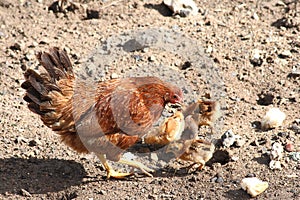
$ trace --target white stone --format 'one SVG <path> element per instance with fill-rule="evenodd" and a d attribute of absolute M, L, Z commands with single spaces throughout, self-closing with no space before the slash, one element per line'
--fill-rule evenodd
<path fill-rule="evenodd" d="M 255 197 L 262 193 L 263 192 L 268 188 L 268 182 L 265 182 L 260 180 L 256 177 L 249 177 L 251 178 L 246 178 L 242 179 L 241 184 L 242 189 L 244 189 L 249 194 L 253 197 Z"/>
<path fill-rule="evenodd" d="M 284 113 L 278 108 L 271 108 L 265 115 L 262 119 L 261 122 L 261 126 L 263 130 L 269 129 L 271 128 L 275 128 L 281 126 L 286 117 L 285 113 Z"/>
<path fill-rule="evenodd" d="M 174 13 L 174 14 L 178 14 L 181 16 L 182 16 L 186 17 L 190 15 L 194 16 L 198 14 L 198 10 L 199 10 L 196 4 L 193 0 L 164 0 L 163 3 L 169 7 Z"/>

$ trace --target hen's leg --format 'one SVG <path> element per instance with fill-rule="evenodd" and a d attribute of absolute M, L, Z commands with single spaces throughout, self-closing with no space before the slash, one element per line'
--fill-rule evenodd
<path fill-rule="evenodd" d="M 119 163 L 128 165 L 141 170 L 142 172 L 148 176 L 153 177 L 152 174 L 148 173 L 150 172 L 154 172 L 154 170 L 137 161 L 125 159 L 123 158 L 122 158 L 117 162 Z"/>
<path fill-rule="evenodd" d="M 124 173 L 115 171 L 108 163 L 104 155 L 102 154 L 96 154 L 99 159 L 102 163 L 107 172 L 107 179 L 109 179 L 111 177 L 119 179 L 125 178 L 125 177 L 133 175 L 133 173 Z"/>

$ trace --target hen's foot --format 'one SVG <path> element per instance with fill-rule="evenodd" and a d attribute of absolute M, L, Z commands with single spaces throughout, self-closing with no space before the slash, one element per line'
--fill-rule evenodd
<path fill-rule="evenodd" d="M 149 174 L 154 172 L 156 171 L 152 169 L 137 161 L 124 159 L 120 159 L 122 160 L 118 161 L 118 163 L 125 164 L 141 170 L 143 173 L 150 177 L 154 177 L 153 176 L 152 174 Z"/>
<path fill-rule="evenodd" d="M 131 176 L 135 173 L 120 172 L 118 172 L 114 170 L 111 168 L 107 171 L 107 179 L 112 178 L 110 177 L 117 179 L 123 179 L 129 176 Z"/>

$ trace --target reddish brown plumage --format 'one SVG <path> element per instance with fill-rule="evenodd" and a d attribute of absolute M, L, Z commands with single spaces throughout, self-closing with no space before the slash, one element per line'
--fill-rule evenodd
<path fill-rule="evenodd" d="M 98 153 L 106 154 L 108 159 L 118 161 L 120 153 L 131 146 L 148 131 L 154 122 L 160 117 L 166 103 L 176 103 L 182 101 L 182 93 L 180 89 L 170 84 L 166 83 L 155 77 L 142 77 L 118 79 L 109 80 L 92 85 L 77 80 L 74 76 L 72 66 L 65 52 L 55 48 L 51 48 L 48 53 L 41 53 L 37 56 L 39 61 L 48 72 L 40 74 L 30 69 L 25 72 L 25 81 L 21 86 L 27 91 L 24 99 L 28 102 L 28 106 L 30 110 L 40 115 L 43 122 L 49 127 L 61 136 L 64 142 L 78 152 L 85 153 L 92 151 Z"/>

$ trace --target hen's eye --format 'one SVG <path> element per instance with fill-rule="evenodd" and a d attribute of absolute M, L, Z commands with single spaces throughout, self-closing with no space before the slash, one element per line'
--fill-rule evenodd
<path fill-rule="evenodd" d="M 173 95 L 173 98 L 176 99 L 178 98 L 177 95 Z"/>

